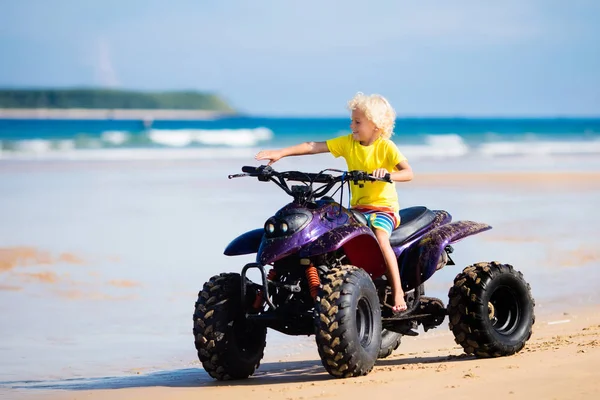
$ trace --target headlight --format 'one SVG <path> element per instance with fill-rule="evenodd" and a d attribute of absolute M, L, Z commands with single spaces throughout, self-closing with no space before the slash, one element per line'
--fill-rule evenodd
<path fill-rule="evenodd" d="M 312 214 L 308 212 L 296 212 L 298 211 L 290 212 L 277 214 L 266 221 L 264 227 L 265 232 L 267 237 L 272 238 L 290 235 L 304 228 L 309 223 L 312 218 Z"/>
<path fill-rule="evenodd" d="M 267 222 L 265 225 L 265 232 L 271 235 L 275 232 L 275 225 L 271 222 L 267 221 Z"/>
<path fill-rule="evenodd" d="M 286 222 L 282 222 L 280 225 L 280 230 L 283 234 L 287 233 L 288 229 L 288 224 Z"/>

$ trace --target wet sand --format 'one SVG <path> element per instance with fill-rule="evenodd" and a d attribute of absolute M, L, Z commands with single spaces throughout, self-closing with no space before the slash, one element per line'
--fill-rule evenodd
<path fill-rule="evenodd" d="M 517 191 L 528 190 L 558 191 L 571 190 L 578 190 L 587 191 L 600 190 L 600 172 L 590 171 L 564 172 L 516 172 L 481 172 L 439 173 L 421 173 L 412 183 L 417 186 L 429 186 L 459 188 L 471 188 L 475 185 L 482 187 L 492 186 L 497 188 L 510 189 Z"/>
<path fill-rule="evenodd" d="M 13 384 L 19 388 L 4 392 L 12 398 L 75 399 L 133 399 L 142 398 L 150 400 L 175 399 L 188 400 L 206 398 L 261 400 L 266 399 L 300 400 L 328 398 L 337 399 L 406 397 L 431 398 L 467 399 L 480 395 L 488 399 L 597 399 L 600 395 L 600 382 L 597 369 L 600 364 L 600 315 L 597 308 L 571 308 L 565 305 L 565 312 L 536 319 L 533 336 L 525 348 L 514 356 L 490 359 L 479 359 L 464 355 L 443 324 L 434 334 L 425 337 L 405 338 L 400 348 L 387 359 L 379 360 L 372 372 L 367 376 L 341 380 L 330 377 L 324 370 L 314 352 L 307 351 L 291 360 L 265 361 L 254 377 L 243 381 L 216 382 L 210 379 L 199 366 L 112 378 L 42 381 Z"/>
<path fill-rule="evenodd" d="M 459 266 L 497 256 L 524 272 L 537 301 L 534 334 L 525 349 L 515 356 L 497 359 L 478 359 L 463 356 L 445 324 L 422 336 L 406 339 L 392 357 L 379 361 L 371 375 L 344 380 L 332 379 L 322 367 L 312 338 L 291 338 L 285 341 L 268 336 L 266 358 L 255 376 L 245 381 L 218 383 L 209 378 L 196 359 L 191 336 L 191 309 L 197 289 L 209 276 L 224 270 L 239 269 L 239 260 L 223 260 L 221 249 L 231 238 L 282 205 L 286 199 L 276 188 L 248 180 L 230 181 L 219 178 L 238 171 L 237 163 L 181 162 L 154 163 L 113 163 L 0 164 L 3 217 L 0 250 L 0 331 L 4 338 L 0 394 L 9 398 L 88 399 L 190 399 L 209 396 L 227 399 L 299 399 L 376 397 L 469 398 L 483 396 L 487 399 L 600 399 L 597 368 L 600 364 L 600 297 L 597 292 L 600 251 L 597 246 L 600 218 L 595 211 L 600 193 L 600 173 L 592 171 L 535 172 L 503 171 L 468 173 L 419 173 L 414 181 L 397 189 L 406 205 L 425 204 L 450 210 L 457 220 L 465 217 L 490 223 L 495 229 L 456 245 L 455 256 Z M 461 267 L 445 267 L 426 288 L 436 296 L 447 293 L 448 283 Z M 203 208 L 231 207 L 231 219 L 239 222 L 233 227 L 208 218 Z M 243 209 L 246 203 L 261 200 L 260 209 Z M 199 172 L 210 166 L 215 173 L 206 179 Z M 32 217 L 36 225 L 24 225 L 23 215 Z M 68 200 L 81 206 L 60 208 Z M 212 227 L 208 232 L 202 229 L 201 222 Z M 43 195 L 47 214 L 38 199 Z M 210 195 L 218 190 L 218 201 Z"/>

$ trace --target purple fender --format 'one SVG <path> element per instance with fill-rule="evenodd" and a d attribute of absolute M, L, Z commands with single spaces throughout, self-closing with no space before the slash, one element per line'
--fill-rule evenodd
<path fill-rule="evenodd" d="M 264 228 L 259 228 L 247 232 L 239 236 L 229 243 L 224 252 L 225 255 L 230 256 L 242 255 L 256 253 L 258 250 L 261 242 L 264 235 Z"/>
<path fill-rule="evenodd" d="M 349 264 L 362 268 L 375 279 L 381 276 L 385 273 L 385 261 L 378 243 L 371 229 L 365 225 L 359 224 L 351 224 L 338 227 L 329 231 L 301 250 L 300 257 L 310 257 L 331 252 L 343 247 L 343 249 Z"/>
<path fill-rule="evenodd" d="M 299 235 L 293 235 L 291 236 L 267 239 L 265 236 L 261 242 L 257 252 L 256 262 L 260 263 L 262 265 L 266 265 L 271 264 L 292 254 L 297 252 L 304 244 L 300 239 Z"/>
<path fill-rule="evenodd" d="M 407 291 L 417 287 L 431 277 L 435 272 L 439 261 L 446 246 L 457 242 L 466 237 L 491 229 L 491 225 L 469 221 L 459 221 L 440 226 L 428 232 L 409 246 L 406 250 L 401 258 L 400 270 L 402 279 L 403 290 Z"/>

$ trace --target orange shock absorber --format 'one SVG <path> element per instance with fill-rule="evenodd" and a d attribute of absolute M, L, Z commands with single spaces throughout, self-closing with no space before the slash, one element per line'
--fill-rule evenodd
<path fill-rule="evenodd" d="M 311 295 L 315 299 L 316 299 L 320 286 L 320 279 L 316 267 L 311 263 L 309 267 L 308 266 L 306 270 L 306 274 Z"/>

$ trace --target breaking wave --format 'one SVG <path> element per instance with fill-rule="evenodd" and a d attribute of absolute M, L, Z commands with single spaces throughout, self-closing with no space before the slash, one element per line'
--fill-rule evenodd
<path fill-rule="evenodd" d="M 174 129 L 170 130 L 156 129 L 138 133 L 123 131 L 105 131 L 98 135 L 78 135 L 72 138 L 58 139 L 28 139 L 6 140 L 0 143 L 0 160 L 120 160 L 237 159 L 252 158 L 261 147 L 277 148 L 307 139 L 299 135 L 296 139 L 285 136 L 278 137 L 269 128 L 250 128 L 248 129 Z M 585 139 L 579 138 L 572 140 L 565 138 L 549 140 L 538 137 L 511 141 L 501 137 L 488 134 L 480 141 L 467 140 L 459 134 L 438 134 L 434 135 L 420 135 L 411 139 L 394 137 L 403 153 L 410 159 L 447 159 L 477 156 L 487 158 L 580 155 L 591 155 L 600 154 L 600 138 L 593 136 Z M 317 140 L 327 140 L 326 136 Z"/>

